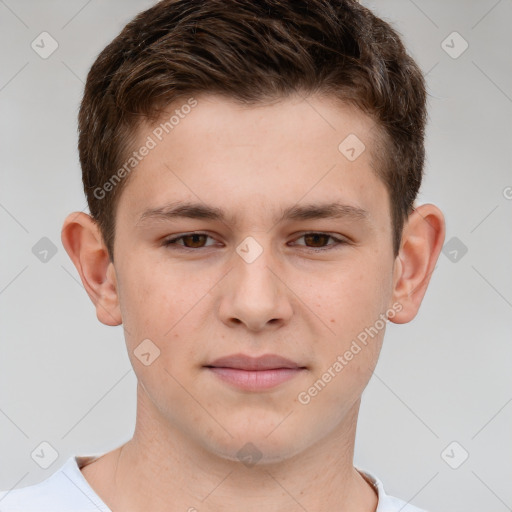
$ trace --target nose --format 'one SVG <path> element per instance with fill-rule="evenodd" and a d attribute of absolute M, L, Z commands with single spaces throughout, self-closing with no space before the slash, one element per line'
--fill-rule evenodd
<path fill-rule="evenodd" d="M 243 324 L 249 330 L 254 332 L 269 329 L 276 329 L 288 323 L 293 313 L 292 305 L 290 299 L 292 293 L 286 285 L 282 269 L 276 258 L 272 256 L 270 248 L 264 248 L 262 252 L 254 261 L 250 262 L 235 252 L 233 256 L 233 268 L 222 282 L 219 314 L 222 321 L 230 327 Z"/>

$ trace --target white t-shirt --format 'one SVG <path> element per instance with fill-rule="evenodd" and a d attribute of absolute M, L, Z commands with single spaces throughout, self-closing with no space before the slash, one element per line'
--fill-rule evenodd
<path fill-rule="evenodd" d="M 71 456 L 63 466 L 46 479 L 36 484 L 8 491 L 0 491 L 0 512 L 112 512 L 94 491 L 80 471 L 81 467 L 102 455 L 99 454 L 80 456 Z M 356 468 L 375 488 L 378 494 L 378 506 L 376 512 L 426 512 L 399 499 L 386 495 L 381 481 L 369 472 Z"/>

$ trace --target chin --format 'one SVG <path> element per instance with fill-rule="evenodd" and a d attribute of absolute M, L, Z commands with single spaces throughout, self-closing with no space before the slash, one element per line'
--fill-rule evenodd
<path fill-rule="evenodd" d="M 280 436 L 273 433 L 269 436 L 269 428 L 261 431 L 254 429 L 250 431 L 246 430 L 238 435 L 230 429 L 230 431 L 233 436 L 222 440 L 215 440 L 211 439 L 205 440 L 204 447 L 216 456 L 229 461 L 242 463 L 248 467 L 258 464 L 259 466 L 280 463 L 292 458 L 306 448 L 306 443 L 297 443 L 299 437 L 283 430 Z"/>

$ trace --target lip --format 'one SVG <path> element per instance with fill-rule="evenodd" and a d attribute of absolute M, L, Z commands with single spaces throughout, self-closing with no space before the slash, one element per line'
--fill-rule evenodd
<path fill-rule="evenodd" d="M 217 359 L 210 364 L 204 367 L 223 381 L 237 388 L 248 391 L 261 391 L 270 389 L 291 379 L 303 372 L 306 368 L 290 360 L 274 354 L 268 354 L 258 357 L 253 357 L 242 354 L 236 354 Z"/>
<path fill-rule="evenodd" d="M 293 361 L 275 354 L 267 354 L 257 357 L 252 357 L 241 353 L 219 358 L 205 366 L 210 367 L 215 367 L 232 368 L 242 370 L 260 371 L 265 370 L 280 369 L 284 368 L 291 369 L 301 368 L 301 366 Z"/>

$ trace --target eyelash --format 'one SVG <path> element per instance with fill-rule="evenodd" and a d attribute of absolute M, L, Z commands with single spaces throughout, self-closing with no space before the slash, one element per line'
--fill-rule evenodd
<path fill-rule="evenodd" d="M 200 236 L 212 237 L 206 233 L 198 232 L 193 232 L 184 234 L 168 239 L 163 242 L 163 246 L 177 250 L 192 251 L 197 251 L 210 246 L 195 248 L 186 247 L 182 244 L 177 243 L 179 240 L 196 235 Z M 318 235 L 325 236 L 334 240 L 336 243 L 329 246 L 319 248 L 303 246 L 306 250 L 313 252 L 322 252 L 334 249 L 344 245 L 348 245 L 350 243 L 345 240 L 323 232 L 305 232 L 297 240 L 308 235 Z"/>

